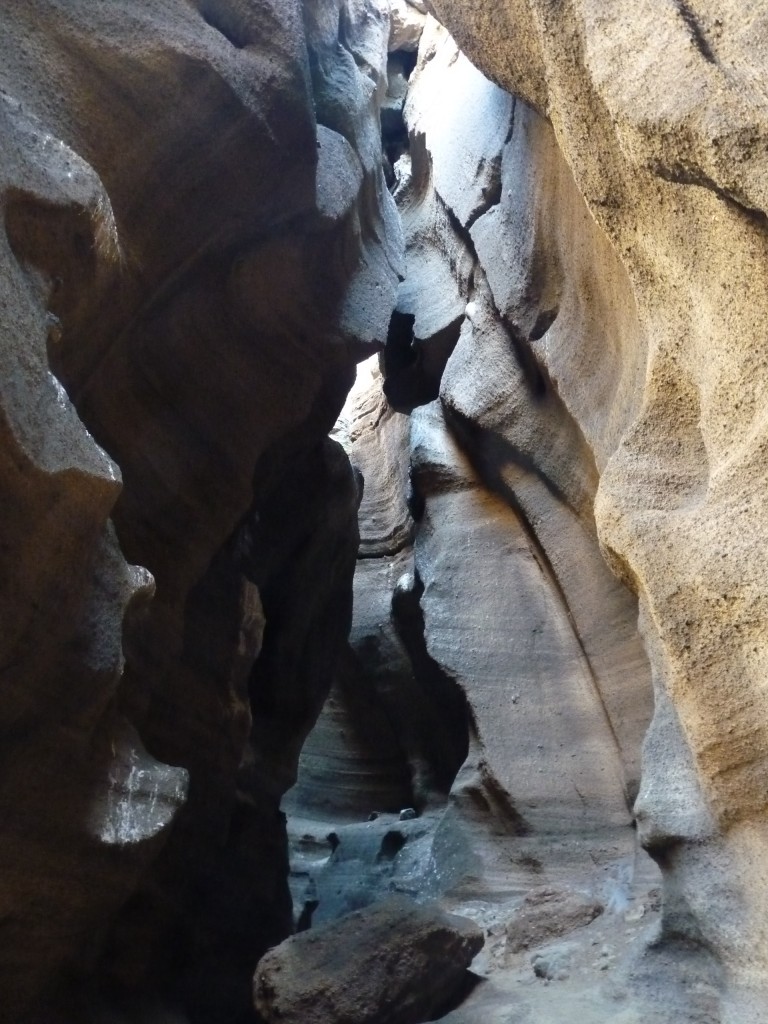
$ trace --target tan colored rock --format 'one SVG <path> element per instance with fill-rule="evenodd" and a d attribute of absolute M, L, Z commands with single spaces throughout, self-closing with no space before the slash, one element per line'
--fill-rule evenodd
<path fill-rule="evenodd" d="M 763 90 L 754 87 L 768 58 L 768 17 L 759 5 L 621 3 L 575 0 L 555 7 L 540 0 L 508 0 L 495 6 L 436 0 L 435 10 L 480 68 L 550 118 L 559 149 L 590 212 L 622 270 L 603 278 L 604 263 L 584 254 L 583 265 L 604 282 L 597 302 L 621 332 L 602 337 L 573 323 L 566 350 L 551 331 L 537 348 L 567 407 L 573 412 L 596 456 L 601 477 L 594 511 L 601 544 L 615 571 L 637 591 L 657 683 L 670 698 L 695 765 L 695 781 L 683 803 L 702 805 L 698 820 L 714 816 L 716 837 L 703 845 L 672 824 L 656 759 L 657 741 L 649 740 L 642 812 L 648 823 L 657 804 L 664 827 L 650 832 L 665 833 L 668 895 L 677 907 L 670 929 L 704 939 L 740 984 L 762 986 L 768 971 L 765 934 L 765 797 L 768 760 L 768 722 L 761 697 L 765 673 L 766 531 L 763 500 L 768 482 L 763 455 L 768 365 L 761 344 L 768 304 L 762 269 L 768 250 L 765 226 L 767 111 Z M 660 700 L 657 736 L 669 712 Z M 593 304 L 593 290 L 581 292 L 584 309 Z M 614 382 L 606 393 L 605 366 Z M 584 379 L 584 359 L 595 371 Z M 728 898 L 717 895 L 727 880 Z"/>

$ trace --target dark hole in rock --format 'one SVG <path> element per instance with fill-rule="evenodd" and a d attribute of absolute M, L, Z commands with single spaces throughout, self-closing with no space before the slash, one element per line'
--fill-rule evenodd
<path fill-rule="evenodd" d="M 377 859 L 391 861 L 402 850 L 408 838 L 401 832 L 397 830 L 391 830 L 385 834 L 382 839 L 379 853 Z"/>
<path fill-rule="evenodd" d="M 418 56 L 417 51 L 395 50 L 390 53 L 388 59 L 388 67 L 397 66 L 405 78 L 409 79 L 416 65 Z"/>
<path fill-rule="evenodd" d="M 319 900 L 306 900 L 299 916 L 296 927 L 296 932 L 302 932 L 310 929 L 312 924 L 312 915 L 319 905 Z"/>
<path fill-rule="evenodd" d="M 464 1003 L 477 987 L 485 982 L 485 979 L 468 970 L 465 974 L 460 986 L 452 992 L 449 998 L 441 1005 L 436 1014 L 432 1015 L 429 1019 L 431 1021 L 438 1021 L 448 1014 L 459 1008 Z"/>
<path fill-rule="evenodd" d="M 200 8 L 201 15 L 206 23 L 222 35 L 234 46 L 239 49 L 245 49 L 252 41 L 248 32 L 241 22 L 237 14 L 219 3 L 209 2 Z"/>
<path fill-rule="evenodd" d="M 420 522 L 423 518 L 426 508 L 426 504 L 424 496 L 420 490 L 417 482 L 414 478 L 411 468 L 409 468 L 406 501 L 409 512 L 416 523 Z"/>
<path fill-rule="evenodd" d="M 557 318 L 559 312 L 558 308 L 549 310 L 544 310 L 540 312 L 530 333 L 530 340 L 535 341 L 540 339 L 549 329 Z"/>
<path fill-rule="evenodd" d="M 391 373 L 395 373 L 410 366 L 416 361 L 417 355 L 413 346 L 415 315 L 394 310 L 391 317 L 388 330 L 385 349 L 382 355 L 383 365 L 383 370 L 385 378 Z"/>
<path fill-rule="evenodd" d="M 380 115 L 385 179 L 389 188 L 394 188 L 396 181 L 394 165 L 401 156 L 409 151 L 410 146 L 408 132 L 403 113 L 408 81 L 416 62 L 416 54 L 402 51 L 395 51 L 388 56 L 388 85 L 387 94 L 381 108 Z"/>
<path fill-rule="evenodd" d="M 383 390 L 389 404 L 395 411 L 409 413 L 419 406 L 427 404 L 438 397 L 444 369 L 459 339 L 463 319 L 463 315 L 435 333 L 426 341 L 416 337 L 413 331 L 415 315 L 395 310 L 391 318 L 385 347 L 381 360 L 382 371 L 384 376 Z"/>
<path fill-rule="evenodd" d="M 327 839 L 331 847 L 332 852 L 336 851 L 340 844 L 339 836 L 334 832 L 332 832 L 327 835 Z"/>
<path fill-rule="evenodd" d="M 469 711 L 464 693 L 429 654 L 426 643 L 424 614 L 420 602 L 425 586 L 416 572 L 411 587 L 397 586 L 392 599 L 392 616 L 398 635 L 408 653 L 416 675 L 433 712 L 430 718 L 426 754 L 431 764 L 435 783 L 439 790 L 447 794 L 469 752 Z"/>

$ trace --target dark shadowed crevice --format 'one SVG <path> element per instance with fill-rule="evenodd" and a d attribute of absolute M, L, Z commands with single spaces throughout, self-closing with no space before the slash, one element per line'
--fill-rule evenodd
<path fill-rule="evenodd" d="M 464 316 L 459 317 L 425 341 L 415 337 L 413 330 L 415 315 L 395 310 L 392 315 L 386 344 L 381 359 L 384 376 L 383 390 L 390 407 L 397 412 L 409 413 L 419 406 L 427 404 L 437 398 L 444 369 L 458 341 Z"/>
<path fill-rule="evenodd" d="M 506 333 L 526 380 L 532 398 L 542 398 L 547 392 L 547 380 L 526 339 L 502 314 L 496 304 L 492 289 L 488 286 L 488 294 L 496 320 Z M 472 257 L 475 268 L 474 275 L 485 275 L 470 230 L 464 226 L 448 205 L 443 204 L 453 229 L 461 240 Z"/>
<path fill-rule="evenodd" d="M 713 64 L 717 64 L 717 59 L 707 39 L 694 11 L 690 7 L 686 0 L 675 0 L 677 8 L 690 33 L 692 41 L 706 61 Z"/>
<path fill-rule="evenodd" d="M 700 168 L 680 163 L 669 165 L 665 164 L 660 161 L 655 161 L 651 166 L 651 170 L 662 179 L 673 184 L 697 186 L 709 190 L 724 202 L 730 209 L 751 221 L 754 225 L 764 231 L 768 228 L 768 215 L 762 210 L 751 205 L 716 182 Z"/>
<path fill-rule="evenodd" d="M 206 23 L 221 34 L 236 48 L 243 49 L 253 42 L 246 27 L 236 13 L 219 3 L 209 2 L 200 7 L 200 13 Z"/>
<path fill-rule="evenodd" d="M 398 50 L 389 53 L 387 66 L 388 80 L 387 94 L 382 105 L 380 116 L 382 143 L 383 167 L 387 185 L 392 191 L 396 184 L 395 165 L 401 156 L 409 152 L 410 146 L 409 134 L 404 118 L 404 106 L 408 81 L 416 63 L 417 53 Z"/>
<path fill-rule="evenodd" d="M 395 628 L 408 654 L 417 680 L 434 712 L 434 720 L 424 735 L 428 746 L 425 752 L 433 768 L 435 784 L 438 790 L 447 794 L 468 753 L 470 713 L 465 695 L 456 682 L 452 680 L 429 654 L 426 643 L 424 614 L 420 602 L 425 586 L 415 573 L 412 588 L 397 587 L 392 600 L 392 612 Z"/>

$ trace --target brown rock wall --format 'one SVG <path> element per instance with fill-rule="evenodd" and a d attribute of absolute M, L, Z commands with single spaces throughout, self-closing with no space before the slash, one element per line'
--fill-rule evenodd
<path fill-rule="evenodd" d="M 292 782 L 300 745 L 319 710 L 348 629 L 358 493 L 346 456 L 325 438 L 343 402 L 357 359 L 383 342 L 394 300 L 402 243 L 398 221 L 381 172 L 378 107 L 384 91 L 389 18 L 386 4 L 153 0 L 102 5 L 38 0 L 2 11 L 2 326 L 2 584 L 3 749 L 9 768 L 3 787 L 1 916 L 8 926 L 0 951 L 1 1013 L 16 1022 L 42 1003 L 50 1014 L 64 987 L 75 997 L 96 968 L 125 990 L 168 988 L 201 1021 L 247 1010 L 250 974 L 260 951 L 292 928 L 280 794 Z M 91 1013 L 87 1000 L 72 1011 L 79 1021 Z"/>

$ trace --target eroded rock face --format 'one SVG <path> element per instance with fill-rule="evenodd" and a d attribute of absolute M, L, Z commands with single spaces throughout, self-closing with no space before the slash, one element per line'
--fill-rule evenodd
<path fill-rule="evenodd" d="M 760 696 L 764 674 L 765 528 L 760 495 L 764 494 L 765 361 L 759 344 L 767 307 L 761 265 L 765 258 L 765 104 L 751 83 L 766 62 L 768 25 L 764 11 L 709 4 L 611 5 L 582 0 L 554 6 L 537 0 L 507 0 L 501 5 L 438 0 L 432 5 L 471 59 L 499 85 L 520 97 L 501 163 L 501 201 L 468 228 L 483 271 L 465 338 L 498 354 L 517 349 L 518 400 L 511 414 L 502 397 L 510 392 L 489 372 L 474 384 L 452 359 L 467 358 L 459 344 L 441 382 L 442 413 L 481 474 L 489 460 L 498 484 L 511 477 L 520 510 L 535 530 L 547 522 L 534 490 L 555 491 L 572 537 L 586 528 L 585 508 L 594 505 L 596 535 L 611 567 L 639 595 L 642 627 L 655 678 L 657 712 L 648 740 L 638 810 L 644 832 L 666 872 L 668 933 L 688 935 L 714 949 L 735 983 L 722 1011 L 734 1021 L 759 1011 L 741 1004 L 735 990 L 765 983 L 764 893 L 766 721 Z M 589 634 L 578 620 L 590 600 L 569 598 L 568 544 L 548 544 L 543 543 L 574 615 L 577 635 Z M 508 340 L 492 341 L 499 317 L 509 327 Z M 432 491 L 456 488 L 435 471 Z M 630 607 L 624 597 L 624 643 L 637 644 L 626 631 Z M 643 675 L 637 656 L 628 660 Z"/>
<path fill-rule="evenodd" d="M 575 370 L 578 339 L 585 334 L 589 347 L 612 346 L 611 358 L 597 367 L 589 350 L 580 369 L 591 379 L 599 374 L 605 394 L 628 393 L 637 356 L 627 369 L 626 353 L 639 333 L 627 276 L 582 201 L 548 124 L 528 106 L 491 83 L 462 56 L 446 30 L 429 19 L 404 109 L 413 149 L 401 165 L 397 194 L 406 235 L 407 276 L 398 296 L 398 310 L 414 313 L 414 340 L 419 365 L 438 365 L 439 398 L 411 413 L 411 475 L 419 513 L 415 536 L 415 566 L 428 655 L 466 696 L 473 725 L 471 757 L 456 785 L 456 796 L 468 809 L 480 799 L 507 819 L 539 870 L 558 861 L 566 845 L 575 870 L 632 855 L 631 805 L 639 789 L 641 743 L 651 714 L 651 679 L 637 626 L 637 601 L 609 570 L 601 553 L 593 512 L 604 454 L 594 448 L 579 419 L 583 406 L 568 406 L 560 386 L 560 374 Z M 403 375 L 386 353 L 387 386 Z M 588 414 L 615 432 L 602 404 Z M 448 294 L 455 305 L 444 315 L 436 305 Z M 443 340 L 449 323 L 455 336 L 447 354 Z M 442 287 L 435 275 L 439 265 L 451 288 Z"/>
<path fill-rule="evenodd" d="M 2 335 L 2 558 L 3 782 L 0 982 L 4 1015 L 18 1021 L 68 988 L 72 1000 L 94 972 L 129 990 L 169 986 L 197 1020 L 229 1019 L 249 1006 L 251 970 L 260 952 L 292 929 L 280 795 L 293 781 L 299 748 L 325 697 L 349 626 L 351 579 L 357 545 L 358 484 L 340 447 L 326 439 L 354 376 L 354 362 L 385 341 L 403 245 L 395 208 L 382 180 L 378 109 L 385 91 L 389 11 L 385 2 L 120 2 L 107 5 L 39 0 L 3 10 L 0 48 Z"/>
<path fill-rule="evenodd" d="M 475 886 L 541 883 L 558 870 L 598 877 L 635 863 L 632 823 L 665 872 L 664 939 L 685 942 L 696 978 L 714 978 L 680 1010 L 680 1019 L 757 1020 L 766 977 L 765 791 L 768 729 L 761 698 L 765 665 L 765 390 L 766 120 L 759 72 L 768 54 L 768 19 L 756 5 L 567 3 L 349 0 L 120 0 L 104 6 L 66 0 L 27 0 L 0 15 L 0 354 L 0 610 L 1 738 L 5 769 L 0 786 L 0 1014 L 12 1021 L 51 1019 L 68 998 L 72 1020 L 88 1019 L 88 984 L 98 977 L 127 1006 L 129 993 L 158 991 L 201 1023 L 247 1017 L 254 960 L 293 927 L 281 796 L 295 779 L 299 750 L 332 686 L 334 695 L 307 750 L 296 800 L 355 822 L 342 839 L 354 858 L 367 810 L 395 816 L 405 803 L 440 818 L 436 840 L 483 839 Z M 364 490 L 330 431 L 360 360 L 385 340 L 384 389 L 361 398 L 345 443 L 366 479 Z M 427 822 L 392 829 L 387 818 L 370 849 L 392 859 L 428 833 Z M 382 174 L 380 127 L 394 134 L 386 156 L 406 239 Z M 672 961 L 657 953 L 638 972 L 649 989 Z M 443 17 L 475 67 L 426 10 Z M 359 539 L 361 556 L 352 617 L 351 580 Z M 660 998 L 648 1018 L 667 1022 Z"/>
<path fill-rule="evenodd" d="M 614 897 L 627 901 L 637 853 L 631 806 L 640 785 L 640 747 L 651 714 L 651 675 L 638 630 L 636 599 L 608 568 L 600 550 L 593 510 L 600 470 L 598 458 L 538 352 L 548 336 L 564 352 L 578 329 L 618 339 L 606 389 L 627 387 L 623 352 L 637 331 L 627 278 L 582 201 L 545 120 L 493 84 L 463 58 L 446 30 L 428 20 L 403 109 L 412 147 L 396 166 L 395 193 L 405 228 L 407 270 L 381 362 L 389 409 L 378 388 L 377 371 L 346 412 L 338 432 L 365 480 L 350 657 L 304 754 L 290 808 L 298 815 L 295 869 L 297 899 L 316 904 L 314 921 L 333 917 L 351 900 L 367 903 L 381 893 L 382 879 L 416 894 L 519 903 L 520 893 L 543 884 L 584 887 L 588 909 Z M 379 821 L 365 822 L 369 812 L 396 812 L 409 783 L 429 843 L 409 832 L 382 874 Z M 576 926 L 559 903 L 545 914 L 557 935 Z M 609 300 L 617 295 L 629 303 L 616 311 Z"/>
<path fill-rule="evenodd" d="M 0 592 L 3 697 L 0 715 L 4 767 L 0 796 L 3 823 L 1 896 L 3 1015 L 18 1016 L 33 996 L 46 996 L 55 976 L 73 965 L 91 930 L 115 914 L 163 843 L 168 825 L 186 796 L 187 772 L 151 759 L 118 707 L 117 697 L 124 663 L 121 642 L 124 616 L 138 613 L 154 590 L 148 570 L 126 563 L 109 518 L 121 489 L 120 469 L 84 428 L 64 389 L 48 368 L 46 334 L 56 330 L 54 318 L 46 314 L 44 266 L 56 265 L 65 279 L 72 275 L 71 302 L 88 290 L 90 274 L 106 273 L 116 254 L 116 228 L 108 198 L 96 174 L 74 151 L 52 137 L 19 103 L 4 95 L 0 101 L 0 130 L 3 140 L 0 180 L 2 287 L 0 418 L 2 474 L 2 586 Z"/>
<path fill-rule="evenodd" d="M 409 418 L 390 407 L 382 391 L 382 378 L 375 359 L 361 367 L 361 374 L 335 430 L 364 482 L 360 513 L 360 544 L 354 582 L 354 608 L 348 651 L 339 666 L 334 692 L 302 753 L 298 784 L 289 797 L 291 812 L 332 822 L 365 821 L 371 812 L 395 813 L 411 804 L 419 808 L 443 802 L 467 751 L 467 711 L 463 694 L 428 655 L 418 589 L 414 575 L 414 506 L 410 483 Z"/>
<path fill-rule="evenodd" d="M 461 986 L 468 966 L 484 944 L 482 931 L 470 921 L 441 911 L 436 905 L 418 905 L 403 897 L 392 897 L 370 909 L 355 912 L 334 923 L 290 938 L 260 960 L 254 981 L 255 1006 L 266 1021 L 299 1024 L 417 1024 L 450 1005 L 451 998 Z"/>

